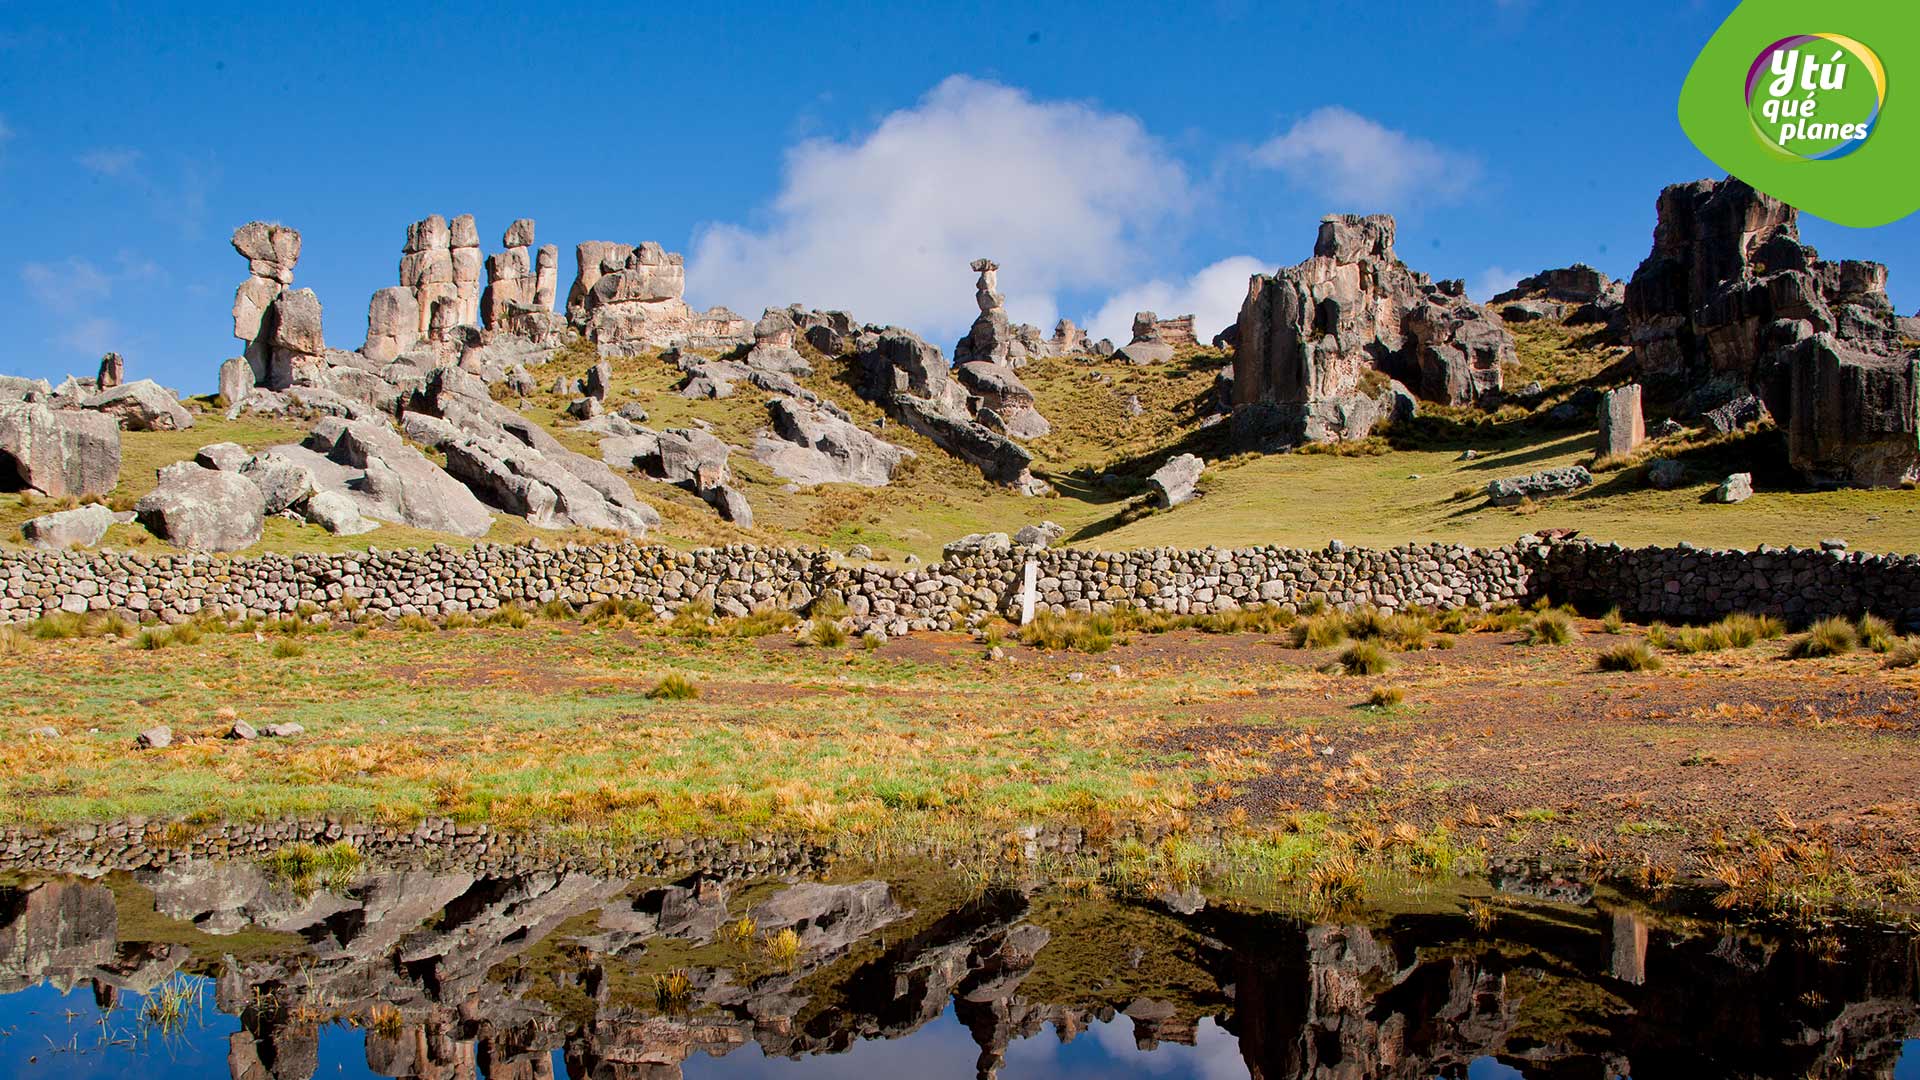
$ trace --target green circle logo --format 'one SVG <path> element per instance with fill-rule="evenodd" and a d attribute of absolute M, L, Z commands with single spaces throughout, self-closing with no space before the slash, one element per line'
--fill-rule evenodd
<path fill-rule="evenodd" d="M 1877 55 L 1861 42 L 1838 34 L 1805 34 L 1779 39 L 1761 51 L 1750 66 L 1745 82 L 1746 109 L 1756 135 L 1770 150 L 1798 160 L 1834 160 L 1857 150 L 1872 133 L 1886 96 L 1886 73 Z"/>

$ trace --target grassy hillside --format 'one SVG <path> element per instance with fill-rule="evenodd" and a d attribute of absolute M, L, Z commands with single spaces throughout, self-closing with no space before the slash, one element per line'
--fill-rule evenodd
<path fill-rule="evenodd" d="M 1143 368 L 1085 357 L 1043 359 L 1021 371 L 1054 431 L 1031 444 L 1037 473 L 1052 482 L 1058 494 L 1038 499 L 1009 494 L 899 424 L 887 423 L 878 433 L 919 455 L 893 486 L 875 489 L 844 485 L 794 489 L 740 451 L 731 459 L 736 481 L 756 510 L 753 531 L 729 525 L 692 494 L 636 476 L 632 484 L 666 519 L 658 538 L 681 547 L 747 540 L 767 544 L 871 545 L 882 558 L 937 558 L 943 543 L 969 532 L 1010 530 L 1047 518 L 1067 528 L 1069 544 L 1119 548 L 1276 543 L 1317 547 L 1332 538 L 1378 547 L 1428 539 L 1498 545 L 1537 528 L 1572 528 L 1592 537 L 1634 544 L 1686 540 L 1706 546 L 1809 544 L 1836 534 L 1867 550 L 1913 550 L 1920 535 L 1920 496 L 1911 491 L 1796 491 L 1779 433 L 1766 429 L 1718 439 L 1684 437 L 1652 443 L 1631 461 L 1608 466 L 1586 493 L 1516 508 L 1492 507 L 1480 493 L 1491 479 L 1560 465 L 1593 464 L 1593 422 L 1555 427 L 1546 414 L 1581 389 L 1624 382 L 1621 351 L 1552 324 L 1514 326 L 1520 362 L 1506 374 L 1510 389 L 1538 381 L 1546 391 L 1532 409 L 1509 405 L 1494 413 L 1430 407 L 1420 419 L 1360 444 L 1304 453 L 1234 453 L 1221 426 L 1205 427 L 1217 372 L 1230 358 L 1212 349 L 1190 349 L 1169 364 Z M 767 394 L 743 382 L 727 400 L 688 400 L 673 392 L 681 373 L 654 355 L 615 359 L 611 407 L 637 400 L 656 429 L 703 423 L 743 451 L 766 422 Z M 126 434 L 121 484 L 110 501 L 125 507 L 152 486 L 154 469 L 217 440 L 258 448 L 300 438 L 301 425 L 249 417 L 229 423 L 200 401 L 198 423 L 190 432 Z M 274 519 L 259 550 L 325 550 L 472 542 L 390 525 L 360 537 L 336 538 L 313 526 Z M 573 449 L 597 457 L 597 437 L 581 433 L 564 411 L 569 398 L 545 392 L 557 376 L 582 374 L 590 358 L 564 350 L 533 373 L 542 390 L 518 405 Z M 1171 455 L 1196 452 L 1210 462 L 1199 499 L 1173 510 L 1151 511 L 1140 504 L 1146 476 Z M 804 383 L 870 428 L 883 416 L 853 391 L 847 363 L 808 352 L 817 373 Z M 1731 471 L 1753 471 L 1759 492 L 1745 504 L 1724 507 L 1700 501 L 1718 479 Z M 1671 492 L 1644 486 L 1644 464 L 1663 454 L 1688 462 L 1692 482 Z M 0 542 L 18 543 L 20 522 L 55 506 L 0 494 Z M 511 543 L 538 535 L 556 541 L 589 536 L 541 531 L 503 514 L 486 540 Z M 111 532 L 109 545 L 159 544 L 135 526 Z"/>

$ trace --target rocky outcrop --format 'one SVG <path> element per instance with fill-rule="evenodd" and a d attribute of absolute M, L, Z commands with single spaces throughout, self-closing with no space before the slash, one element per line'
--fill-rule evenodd
<path fill-rule="evenodd" d="M 1617 325 L 1624 311 L 1625 284 L 1610 279 L 1606 274 L 1581 262 L 1568 267 L 1551 269 L 1520 279 L 1513 288 L 1493 296 L 1488 305 L 1508 323 L 1550 319 L 1573 325 L 1599 324 Z"/>
<path fill-rule="evenodd" d="M 119 384 L 88 397 L 83 404 L 84 408 L 106 414 L 115 418 L 123 429 L 133 431 L 172 431 L 190 429 L 194 423 L 192 414 L 184 408 L 175 394 L 150 380 L 143 379 L 132 383 Z"/>
<path fill-rule="evenodd" d="M 1286 442 L 1363 438 L 1379 420 L 1392 417 L 1400 406 L 1384 394 L 1388 380 L 1403 381 L 1425 399 L 1452 404 L 1471 403 L 1502 387 L 1502 366 L 1515 360 L 1512 339 L 1500 323 L 1468 300 L 1459 281 L 1433 283 L 1426 275 L 1410 269 L 1393 253 L 1394 223 L 1391 217 L 1339 215 L 1323 219 L 1312 259 L 1272 275 L 1254 275 L 1237 324 L 1233 387 L 1237 429 L 1244 435 Z"/>
<path fill-rule="evenodd" d="M 364 517 L 424 529 L 472 537 L 483 536 L 492 526 L 492 515 L 470 490 L 400 438 L 399 434 L 382 421 L 331 418 L 321 421 L 300 445 L 274 447 L 276 452 L 312 471 L 318 490 L 338 492 L 350 498 Z"/>
<path fill-rule="evenodd" d="M 121 460 L 120 427 L 112 417 L 102 413 L 72 409 L 54 409 L 42 403 L 0 404 L 0 491 L 32 490 L 48 496 L 106 495 L 117 484 Z"/>
<path fill-rule="evenodd" d="M 108 352 L 102 358 L 95 381 L 95 389 L 104 391 L 120 386 L 125 382 L 125 362 L 123 357 L 115 352 Z"/>
<path fill-rule="evenodd" d="M 265 504 L 260 489 L 238 475 L 207 469 L 194 462 L 181 461 L 160 469 L 157 487 L 138 501 L 134 512 L 149 531 L 176 546 L 198 551 L 229 552 L 249 547 L 261 538 Z"/>
<path fill-rule="evenodd" d="M 460 429 L 442 418 L 409 412 L 403 422 L 409 437 L 444 454 L 446 472 L 491 506 L 522 517 L 535 527 L 600 529 L 640 535 L 659 524 L 657 513 L 634 497 L 622 481 L 606 472 L 608 482 L 596 486 L 570 468 L 566 450 L 551 456 L 507 435 L 482 435 Z"/>
<path fill-rule="evenodd" d="M 751 327 L 744 319 L 723 307 L 697 313 L 683 301 L 685 274 L 683 258 L 650 241 L 637 246 L 590 240 L 576 247 L 577 276 L 568 299 L 567 319 L 579 332 L 601 346 L 627 352 L 678 346 L 694 349 L 727 350 L 752 341 Z"/>
<path fill-rule="evenodd" d="M 484 325 L 490 330 L 505 326 L 513 308 L 537 309 L 538 282 L 532 250 L 535 233 L 535 222 L 525 218 L 515 220 L 502 235 L 503 252 L 486 257 L 487 284 L 481 298 L 480 314 Z M 557 266 L 557 247 L 542 248 L 540 257 Z"/>
<path fill-rule="evenodd" d="M 1789 462 L 1809 480 L 1819 484 L 1888 486 L 1920 478 L 1920 428 L 1916 427 L 1915 349 L 1906 339 L 1885 292 L 1886 268 L 1873 262 L 1821 260 L 1815 250 L 1799 242 L 1794 208 L 1735 179 L 1671 185 L 1659 197 L 1653 246 L 1626 289 L 1626 319 L 1635 362 L 1642 374 L 1685 390 L 1681 412 L 1711 416 L 1730 403 L 1756 398 L 1789 432 Z"/>
<path fill-rule="evenodd" d="M 956 364 L 981 362 L 1016 368 L 1023 366 L 1036 357 L 1056 354 L 1053 341 L 1044 338 L 1038 328 L 1027 324 L 1014 324 L 1006 313 L 1003 295 L 998 291 L 997 276 L 998 265 L 988 258 L 973 260 L 969 267 L 979 275 L 976 282 L 976 302 L 980 312 L 967 335 L 956 344 L 954 358 Z"/>
<path fill-rule="evenodd" d="M 883 486 L 893 479 L 904 462 L 915 457 L 911 451 L 888 443 L 843 417 L 794 398 L 776 396 L 766 403 L 772 428 L 756 437 L 752 456 L 782 478 L 803 486 L 827 483 L 848 483 L 872 487 Z"/>
<path fill-rule="evenodd" d="M 631 436 L 603 439 L 600 449 L 607 464 L 632 470 L 690 491 L 714 507 L 722 518 L 750 528 L 753 514 L 745 496 L 732 487 L 728 461 L 732 448 L 715 436 L 697 428 L 675 428 L 656 433 L 642 428 Z"/>
<path fill-rule="evenodd" d="M 1035 409 L 1036 399 L 1032 392 L 1019 378 L 1011 367 L 975 361 L 961 364 L 954 369 L 954 376 L 977 401 L 972 407 L 976 417 L 985 425 L 1012 438 L 1026 440 L 1044 437 L 1051 432 L 1051 424 Z"/>
<path fill-rule="evenodd" d="M 1132 321 L 1131 338 L 1128 344 L 1115 351 L 1115 357 L 1137 365 L 1164 363 L 1170 361 L 1178 348 L 1194 346 L 1197 342 L 1193 328 L 1193 316 L 1189 314 L 1163 320 L 1151 311 L 1136 312 Z"/>
<path fill-rule="evenodd" d="M 861 395 L 886 407 L 895 418 L 950 453 L 978 467 L 989 480 L 1034 495 L 1048 490 L 1047 485 L 1030 474 L 1031 454 L 1007 436 L 993 430 L 969 411 L 970 394 L 956 378 L 938 350 L 909 331 L 894 327 L 863 331 L 853 342 L 853 357 Z"/>
<path fill-rule="evenodd" d="M 436 307 L 445 306 L 444 321 L 454 325 L 470 325 L 478 321 L 482 262 L 477 226 L 472 214 L 456 216 L 451 222 L 437 213 L 408 226 L 399 267 L 399 286 L 413 293 L 416 322 L 413 333 L 416 339 L 430 335 Z"/>

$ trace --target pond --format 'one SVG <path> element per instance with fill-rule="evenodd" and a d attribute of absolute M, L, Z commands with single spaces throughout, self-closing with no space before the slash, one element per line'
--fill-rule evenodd
<path fill-rule="evenodd" d="M 839 862 L 810 873 L 715 869 L 639 880 L 562 866 L 513 872 L 469 866 L 370 863 L 292 877 L 257 861 L 180 860 L 152 869 L 0 877 L 0 1075 L 12 1077 L 487 1077 L 492 1079 L 701 1077 L 1364 1077 L 1577 1078 L 1878 1076 L 1920 1080 L 1920 944 L 1909 930 L 1865 925 L 1770 931 L 1654 906 L 1603 890 L 1479 886 L 1477 894 L 1425 895 L 1391 909 L 1302 915 L 1281 905 L 1208 898 L 1196 890 L 1119 892 L 1084 882 L 1008 881 L 926 860 L 893 864 Z"/>

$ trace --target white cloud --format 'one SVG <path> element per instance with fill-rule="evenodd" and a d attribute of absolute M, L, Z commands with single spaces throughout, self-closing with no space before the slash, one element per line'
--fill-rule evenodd
<path fill-rule="evenodd" d="M 1493 296 L 1513 288 L 1523 275 L 1500 266 L 1492 266 L 1484 270 L 1468 284 L 1468 298 L 1480 303 L 1485 303 Z"/>
<path fill-rule="evenodd" d="M 142 155 L 140 151 L 129 148 L 100 148 L 81 154 L 77 159 L 78 163 L 88 170 L 102 176 L 117 177 L 131 173 L 140 162 Z"/>
<path fill-rule="evenodd" d="M 121 342 L 122 335 L 116 322 L 110 318 L 94 317 L 81 320 L 58 335 L 58 342 L 80 353 L 96 357 L 112 349 Z"/>
<path fill-rule="evenodd" d="M 724 223 L 707 226 L 695 239 L 688 274 L 690 295 L 701 304 L 720 302 L 751 316 L 766 306 L 794 303 L 849 310 L 861 320 L 908 325 L 947 346 L 976 317 L 968 262 L 982 255 L 997 260 L 1011 317 L 1050 329 L 1062 289 L 1095 290 L 1131 281 L 1190 196 L 1186 172 L 1134 118 L 1076 102 L 1036 100 L 1021 90 L 957 75 L 942 82 L 914 106 L 887 115 L 868 133 L 848 140 L 808 139 L 788 151 L 783 183 L 763 229 Z"/>
<path fill-rule="evenodd" d="M 1472 155 L 1450 150 L 1435 143 L 1386 126 L 1341 106 L 1325 106 L 1307 114 L 1285 132 L 1253 150 L 1254 163 L 1282 172 L 1294 185 L 1342 202 L 1340 209 L 1364 212 L 1400 209 L 1427 202 L 1443 202 L 1458 197 L 1480 179 L 1481 166 Z"/>
<path fill-rule="evenodd" d="M 1192 313 L 1195 317 L 1195 332 L 1202 344 L 1237 319 L 1252 274 L 1273 271 L 1274 264 L 1251 256 L 1241 255 L 1219 260 L 1183 280 L 1171 281 L 1156 279 L 1121 290 L 1113 295 L 1090 320 L 1089 331 L 1094 338 L 1106 337 L 1123 346 L 1130 338 L 1132 316 L 1137 311 L 1149 310 L 1164 318 Z"/>
<path fill-rule="evenodd" d="M 21 277 L 29 292 L 42 306 L 59 313 L 71 312 L 90 306 L 107 297 L 112 289 L 112 275 L 88 260 L 77 256 L 71 256 L 59 263 L 28 262 L 20 271 Z"/>

